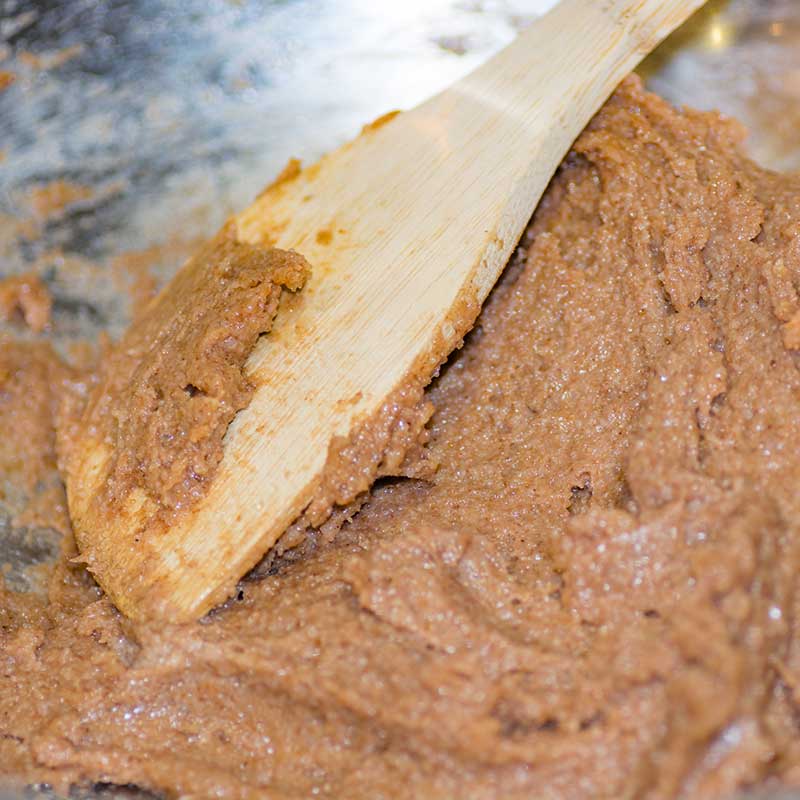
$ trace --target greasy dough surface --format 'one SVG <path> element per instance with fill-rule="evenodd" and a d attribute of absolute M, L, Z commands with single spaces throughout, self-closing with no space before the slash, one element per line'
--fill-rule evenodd
<path fill-rule="evenodd" d="M 769 778 L 800 784 L 798 582 L 800 551 L 800 360 L 795 333 L 800 305 L 800 179 L 767 174 L 738 155 L 739 128 L 711 115 L 676 111 L 628 81 L 612 98 L 569 154 L 537 212 L 519 253 L 490 298 L 473 332 L 427 393 L 437 410 L 430 423 L 429 462 L 439 467 L 422 479 L 394 479 L 374 488 L 366 504 L 333 541 L 293 563 L 285 556 L 259 581 L 243 581 L 238 597 L 197 625 L 153 626 L 125 623 L 78 565 L 64 563 L 54 572 L 47 603 L 6 593 L 0 605 L 0 771 L 28 781 L 112 781 L 193 797 L 455 798 L 714 797 Z"/>
<path fill-rule="evenodd" d="M 235 414 L 248 404 L 253 390 L 243 367 L 259 336 L 271 329 L 283 289 L 300 290 L 309 274 L 309 264 L 296 252 L 254 246 L 237 240 L 234 224 L 230 223 L 185 265 L 173 282 L 144 312 L 102 362 L 97 381 L 77 422 L 62 432 L 60 453 L 66 477 L 70 508 L 81 553 L 101 583 L 126 547 L 146 548 L 148 541 L 185 513 L 205 492 L 222 457 L 223 437 Z M 122 519 L 121 530 L 106 538 L 86 534 L 114 528 Z"/>

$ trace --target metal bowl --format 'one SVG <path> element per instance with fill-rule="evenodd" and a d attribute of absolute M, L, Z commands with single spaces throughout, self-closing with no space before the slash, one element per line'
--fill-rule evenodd
<path fill-rule="evenodd" d="M 513 38 L 516 31 L 555 3 L 551 0 L 293 0 L 111 0 L 0 0 L 0 86 L 13 80 L 0 94 L 0 277 L 34 267 L 45 277 L 55 298 L 54 340 L 61 347 L 107 330 L 115 337 L 126 327 L 132 308 L 119 284 L 147 269 L 161 282 L 173 272 L 198 240 L 209 235 L 232 210 L 243 208 L 292 155 L 311 161 L 357 133 L 362 124 L 394 108 L 410 107 L 473 68 Z M 739 118 L 752 131 L 747 146 L 756 161 L 779 171 L 800 169 L 800 4 L 794 0 L 713 0 L 646 60 L 640 69 L 650 87 L 673 102 L 722 111 Z M 0 563 L 9 562 L 8 581 L 19 590 L 37 591 L 30 566 L 56 557 L 58 535 L 47 529 L 13 528 L 13 492 L 0 493 Z M 86 188 L 81 198 L 61 209 L 41 209 L 36 188 L 58 180 Z M 148 797 L 136 791 L 97 787 L 74 797 Z M 55 797 L 47 790 L 31 788 L 26 797 Z"/>

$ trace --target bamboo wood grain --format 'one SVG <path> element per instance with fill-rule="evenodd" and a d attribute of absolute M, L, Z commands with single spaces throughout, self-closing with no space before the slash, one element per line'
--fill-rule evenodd
<path fill-rule="evenodd" d="M 128 545 L 130 520 L 123 518 L 111 529 L 100 529 L 83 512 L 100 456 L 88 452 L 83 469 L 67 481 L 78 543 L 104 542 L 105 550 L 120 553 L 97 579 L 124 613 L 135 618 L 192 619 L 230 595 L 238 578 L 254 565 L 307 505 L 321 476 L 330 444 L 377 411 L 387 397 L 416 371 L 428 369 L 459 342 L 503 269 L 552 174 L 574 140 L 620 80 L 668 33 L 703 3 L 698 0 L 564 0 L 486 64 L 424 104 L 383 122 L 295 177 L 273 186 L 235 218 L 241 240 L 299 250 L 314 267 L 314 274 L 293 308 L 277 317 L 274 331 L 260 340 L 247 366 L 257 390 L 250 405 L 237 416 L 226 435 L 224 457 L 209 491 L 182 522 L 139 550 Z"/>

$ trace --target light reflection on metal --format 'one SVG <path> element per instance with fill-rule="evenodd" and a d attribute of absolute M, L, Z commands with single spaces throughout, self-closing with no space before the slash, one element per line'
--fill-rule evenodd
<path fill-rule="evenodd" d="M 732 24 L 721 16 L 714 20 L 708 28 L 707 42 L 710 49 L 715 50 L 722 50 L 730 46 L 735 34 L 735 30 Z"/>

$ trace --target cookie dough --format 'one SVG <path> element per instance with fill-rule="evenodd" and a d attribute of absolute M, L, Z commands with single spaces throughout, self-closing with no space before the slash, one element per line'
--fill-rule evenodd
<path fill-rule="evenodd" d="M 800 785 L 798 587 L 800 556 L 800 358 L 793 326 L 800 307 L 800 178 L 765 172 L 739 154 L 739 126 L 713 115 L 672 108 L 630 80 L 621 87 L 578 140 L 554 179 L 510 264 L 461 351 L 455 353 L 426 393 L 436 410 L 429 424 L 428 460 L 439 467 L 416 477 L 383 479 L 331 543 L 306 539 L 305 558 L 273 557 L 261 579 L 242 581 L 237 597 L 199 623 L 180 626 L 128 624 L 99 592 L 82 567 L 65 559 L 53 572 L 47 600 L 5 592 L 0 603 L 0 773 L 21 781 L 129 783 L 173 796 L 384 798 L 714 798 L 767 780 Z"/>
<path fill-rule="evenodd" d="M 222 458 L 223 436 L 236 413 L 248 404 L 252 390 L 243 367 L 259 336 L 270 330 L 284 288 L 294 291 L 301 289 L 311 269 L 303 257 L 295 252 L 255 246 L 238 241 L 234 223 L 230 223 L 186 264 L 165 292 L 155 299 L 104 359 L 87 402 L 61 439 L 60 453 L 78 539 L 92 570 L 103 574 L 106 559 L 115 557 L 102 542 L 81 541 L 82 521 L 92 519 L 91 530 L 100 530 L 137 509 L 135 542 L 157 535 L 181 516 L 205 493 Z"/>

